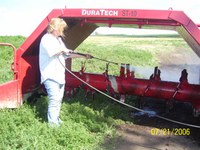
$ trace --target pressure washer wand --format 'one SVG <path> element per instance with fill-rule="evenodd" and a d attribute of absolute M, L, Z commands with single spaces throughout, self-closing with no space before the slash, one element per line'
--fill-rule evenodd
<path fill-rule="evenodd" d="M 99 60 L 110 63 L 114 64 L 119 66 L 121 64 L 114 62 L 103 59 L 95 57 L 92 58 Z"/>
<path fill-rule="evenodd" d="M 90 57 L 95 59 L 109 63 L 111 63 L 119 66 L 121 64 L 114 62 L 110 61 L 96 57 L 95 57 L 91 55 L 90 56 Z M 88 54 L 86 54 L 75 52 L 69 52 L 72 54 L 76 54 L 81 55 L 87 57 Z"/>

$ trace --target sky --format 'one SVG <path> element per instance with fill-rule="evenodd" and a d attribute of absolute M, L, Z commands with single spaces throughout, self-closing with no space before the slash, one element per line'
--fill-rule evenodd
<path fill-rule="evenodd" d="M 151 9 L 168 10 L 170 7 L 174 10 L 181 10 L 185 12 L 195 23 L 200 24 L 200 0 L 96 0 L 39 0 L 1 0 L 0 3 L 0 35 L 18 35 L 29 36 L 36 28 L 45 17 L 49 14 L 52 9 L 57 8 L 119 8 L 140 9 Z M 109 1 L 109 5 L 108 2 Z"/>

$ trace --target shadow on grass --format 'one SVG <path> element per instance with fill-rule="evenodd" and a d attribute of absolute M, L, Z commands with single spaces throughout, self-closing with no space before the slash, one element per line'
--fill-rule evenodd
<path fill-rule="evenodd" d="M 103 112 L 105 118 L 106 117 L 112 117 L 113 119 L 125 121 L 125 122 L 128 121 L 133 122 L 133 119 L 130 118 L 130 112 L 133 110 L 129 108 L 111 100 L 108 98 L 102 95 L 97 93 L 94 97 L 90 96 L 85 97 L 85 93 L 82 90 L 78 92 L 77 95 L 72 98 L 64 98 L 63 103 L 71 104 L 76 103 L 78 102 L 79 104 L 90 108 L 95 111 L 102 112 Z M 130 104 L 135 105 L 134 102 L 135 97 L 127 97 L 126 101 Z M 132 99 L 132 101 L 129 100 Z"/>
<path fill-rule="evenodd" d="M 47 118 L 48 102 L 48 97 L 44 95 L 40 95 L 36 93 L 37 94 L 34 94 L 30 97 L 29 98 L 27 101 L 27 102 L 30 106 L 35 108 L 37 116 L 36 117 L 40 118 L 41 123 L 42 122 L 46 122 L 48 121 Z"/>

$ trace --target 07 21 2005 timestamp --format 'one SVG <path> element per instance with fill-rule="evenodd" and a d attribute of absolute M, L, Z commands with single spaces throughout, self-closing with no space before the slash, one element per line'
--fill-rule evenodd
<path fill-rule="evenodd" d="M 190 134 L 190 128 L 171 128 L 173 129 L 167 128 L 160 128 L 162 129 L 158 128 L 152 128 L 150 132 L 152 133 L 150 134 L 154 136 L 161 135 L 166 136 L 170 135 L 181 136 L 189 136 Z"/>

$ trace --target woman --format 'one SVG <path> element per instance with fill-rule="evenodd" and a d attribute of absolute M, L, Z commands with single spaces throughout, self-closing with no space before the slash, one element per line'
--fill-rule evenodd
<path fill-rule="evenodd" d="M 39 54 L 39 65 L 41 76 L 41 84 L 44 84 L 45 87 L 49 98 L 48 113 L 47 112 L 48 122 L 51 124 L 59 125 L 62 122 L 59 116 L 61 104 L 63 97 L 64 93 L 65 77 L 65 68 L 62 66 L 65 65 L 65 58 L 62 54 L 64 53 L 68 55 L 69 55 L 70 58 L 74 57 L 78 57 L 91 58 L 91 56 L 90 55 L 86 55 L 70 54 L 71 50 L 67 49 L 61 38 L 63 34 L 64 29 L 68 27 L 66 23 L 63 19 L 57 18 L 53 18 L 49 23 L 48 27 L 47 28 L 47 32 L 42 38 L 40 43 Z"/>

